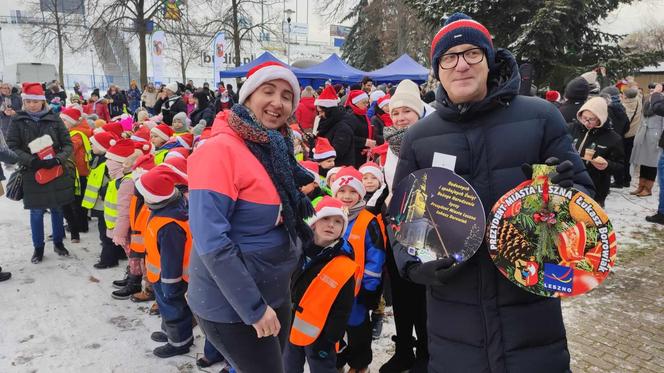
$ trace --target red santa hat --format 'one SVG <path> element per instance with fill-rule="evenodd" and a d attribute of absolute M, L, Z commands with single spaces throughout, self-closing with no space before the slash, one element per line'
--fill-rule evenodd
<path fill-rule="evenodd" d="M 96 133 L 96 134 L 90 138 L 90 142 L 100 148 L 106 151 L 112 146 L 111 141 L 117 141 L 118 137 L 113 133 L 109 132 L 105 132 Z"/>
<path fill-rule="evenodd" d="M 134 141 L 133 140 L 135 149 L 140 151 L 144 154 L 142 155 L 150 154 L 152 149 L 152 144 L 148 142 L 144 141 Z"/>
<path fill-rule="evenodd" d="M 348 217 L 344 209 L 343 203 L 336 199 L 329 196 L 324 196 L 318 203 L 315 208 L 315 215 L 308 220 L 307 222 L 309 226 L 313 226 L 317 221 L 326 217 L 337 216 L 343 217 L 344 222 L 344 226 L 341 235 L 343 235 L 346 230 L 348 226 Z"/>
<path fill-rule="evenodd" d="M 176 157 L 184 159 L 187 159 L 190 154 L 190 151 L 182 147 L 177 147 L 172 149 L 166 154 L 166 155 L 164 159 L 166 160 L 170 158 L 171 157 Z"/>
<path fill-rule="evenodd" d="M 174 133 L 173 129 L 165 124 L 159 124 L 151 129 L 151 134 L 153 134 L 159 137 L 165 141 L 167 141 L 172 137 Z"/>
<path fill-rule="evenodd" d="M 369 97 L 366 92 L 365 92 L 361 90 L 351 90 L 348 96 L 347 103 L 347 104 L 351 104 L 356 106 L 360 101 L 369 99 Z"/>
<path fill-rule="evenodd" d="M 132 167 L 132 170 L 135 170 L 140 169 L 146 171 L 153 169 L 156 165 L 155 166 L 154 156 L 152 153 L 148 153 L 143 155 L 138 158 Z"/>
<path fill-rule="evenodd" d="M 316 99 L 314 103 L 315 106 L 326 107 L 334 107 L 338 106 L 340 101 L 337 95 L 337 93 L 333 86 L 327 85 L 320 95 Z"/>
<path fill-rule="evenodd" d="M 337 174 L 336 180 L 332 184 L 332 189 L 333 195 L 337 195 L 336 194 L 342 186 L 348 186 L 352 188 L 360 195 L 362 200 L 366 194 L 366 190 L 362 182 L 362 174 L 352 166 L 348 166 L 341 169 Z"/>
<path fill-rule="evenodd" d="M 22 85 L 22 93 L 21 95 L 22 99 L 37 100 L 41 100 L 46 101 L 45 93 L 43 88 L 40 83 L 32 82 L 23 82 Z"/>
<path fill-rule="evenodd" d="M 171 169 L 181 177 L 185 181 L 178 184 L 181 184 L 187 185 L 188 180 L 187 173 L 187 160 L 184 158 L 175 157 L 171 157 L 163 162 L 158 166 L 166 167 Z"/>
<path fill-rule="evenodd" d="M 194 138 L 193 134 L 189 133 L 184 134 L 176 137 L 176 139 L 177 143 L 181 145 L 183 147 L 188 150 L 191 150 L 193 146 Z"/>
<path fill-rule="evenodd" d="M 545 97 L 547 101 L 552 102 L 556 102 L 560 101 L 561 95 L 558 91 L 552 90 L 550 90 L 545 93 Z"/>
<path fill-rule="evenodd" d="M 243 84 L 239 92 L 239 104 L 243 104 L 250 95 L 264 83 L 274 80 L 284 80 L 290 85 L 293 93 L 292 104 L 293 111 L 297 106 L 300 99 L 300 86 L 296 77 L 292 71 L 282 64 L 274 61 L 269 61 L 253 67 L 248 73 L 246 81 Z"/>
<path fill-rule="evenodd" d="M 311 161 L 300 161 L 299 163 L 310 173 L 313 175 L 315 183 L 320 185 L 320 182 L 319 167 L 318 163 Z"/>
<path fill-rule="evenodd" d="M 148 126 L 142 125 L 135 133 L 134 132 L 130 138 L 135 141 L 145 141 L 149 142 L 150 140 L 150 130 Z"/>
<path fill-rule="evenodd" d="M 65 107 L 60 113 L 60 118 L 65 122 L 73 126 L 77 124 L 80 120 L 81 113 L 78 109 L 71 107 Z"/>
<path fill-rule="evenodd" d="M 103 132 L 110 132 L 114 134 L 119 138 L 121 137 L 124 130 L 123 129 L 122 125 L 118 122 L 112 122 L 106 124 L 99 128 L 97 128 L 93 131 L 95 134 Z"/>
<path fill-rule="evenodd" d="M 297 138 L 302 139 L 303 137 L 298 124 L 296 123 L 294 123 L 290 125 L 291 131 L 292 129 L 293 135 Z"/>
<path fill-rule="evenodd" d="M 343 167 L 332 167 L 327 173 L 327 175 L 325 179 L 326 185 L 331 186 L 331 182 L 330 181 L 331 177 L 337 174 Z"/>
<path fill-rule="evenodd" d="M 319 162 L 332 158 L 336 158 L 337 155 L 335 150 L 332 146 L 327 138 L 321 136 L 317 137 L 314 149 L 314 154 L 313 159 Z"/>
<path fill-rule="evenodd" d="M 391 97 L 392 96 L 388 94 L 378 99 L 377 103 L 378 107 L 382 109 L 384 106 L 389 105 Z"/>
<path fill-rule="evenodd" d="M 122 163 L 124 163 L 129 157 L 133 155 L 135 149 L 134 142 L 128 139 L 112 139 L 110 142 L 111 147 L 107 151 L 105 155 L 107 159 L 116 161 Z"/>
<path fill-rule="evenodd" d="M 368 173 L 371 174 L 376 177 L 379 181 L 381 185 L 384 184 L 384 176 L 382 171 L 381 170 L 379 165 L 373 162 L 368 162 L 364 164 L 359 168 L 359 172 L 363 175 Z"/>
<path fill-rule="evenodd" d="M 187 180 L 183 180 L 181 176 L 168 167 L 156 167 L 141 176 L 135 183 L 136 190 L 143 195 L 146 202 L 152 204 L 161 202 L 167 200 L 175 195 L 176 191 L 176 184 L 185 184 Z"/>

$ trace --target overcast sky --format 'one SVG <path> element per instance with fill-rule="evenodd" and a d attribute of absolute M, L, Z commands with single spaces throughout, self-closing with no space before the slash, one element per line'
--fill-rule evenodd
<path fill-rule="evenodd" d="M 623 5 L 604 20 L 601 26 L 604 31 L 621 34 L 626 34 L 643 28 L 644 24 L 659 23 L 663 22 L 664 8 L 664 0 L 638 0 L 629 5 Z"/>

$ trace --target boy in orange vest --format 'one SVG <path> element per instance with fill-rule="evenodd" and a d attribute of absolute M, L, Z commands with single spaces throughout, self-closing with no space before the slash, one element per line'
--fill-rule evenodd
<path fill-rule="evenodd" d="M 303 249 L 303 255 L 292 279 L 291 288 L 294 307 L 293 321 L 288 344 L 284 352 L 284 368 L 287 373 L 302 373 L 306 358 L 310 373 L 337 373 L 336 364 L 336 345 L 343 337 L 353 304 L 357 264 L 353 261 L 352 250 L 343 236 L 348 224 L 348 219 L 343 209 L 343 203 L 326 195 L 316 206 L 316 214 L 308 222 L 314 233 L 313 244 Z"/>
<path fill-rule="evenodd" d="M 152 351 L 158 357 L 165 358 L 188 353 L 193 341 L 192 328 L 193 316 L 185 298 L 188 285 L 188 264 L 192 241 L 188 223 L 187 203 L 182 193 L 176 188 L 176 184 L 187 184 L 186 179 L 169 167 L 156 167 L 139 177 L 135 185 L 137 191 L 142 194 L 151 214 L 144 234 L 146 249 L 146 264 L 149 281 L 153 283 L 153 288 L 162 318 L 162 331 L 152 333 L 151 339 L 157 342 L 166 342 L 161 346 Z"/>
<path fill-rule="evenodd" d="M 355 262 L 359 265 L 359 270 L 356 274 L 356 296 L 347 327 L 348 341 L 348 347 L 338 357 L 337 367 L 342 368 L 347 363 L 350 367 L 352 372 L 367 372 L 372 359 L 372 331 L 369 318 L 369 310 L 375 309 L 380 298 L 382 282 L 382 268 L 385 261 L 385 255 L 381 230 L 375 215 L 368 210 L 364 198 L 366 194 L 366 190 L 362 182 L 362 174 L 353 167 L 344 167 L 337 174 L 332 186 L 334 197 L 340 200 L 349 212 L 349 225 L 343 237 L 351 244 Z"/>

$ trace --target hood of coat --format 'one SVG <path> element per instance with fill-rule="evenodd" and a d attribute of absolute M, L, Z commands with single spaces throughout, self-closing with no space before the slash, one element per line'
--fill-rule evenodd
<path fill-rule="evenodd" d="M 509 101 L 518 94 L 521 80 L 517 62 L 511 53 L 505 49 L 497 49 L 494 68 L 489 72 L 488 83 L 488 89 L 486 97 L 481 101 L 456 105 L 449 100 L 448 95 L 441 84 L 436 95 L 439 106 L 436 111 L 439 116 L 446 120 L 455 121 L 465 121 L 494 108 L 499 105 L 509 105 Z"/>
<path fill-rule="evenodd" d="M 326 109 L 326 113 L 327 117 L 325 119 L 321 119 L 318 126 L 318 132 L 320 135 L 324 135 L 328 133 L 336 124 L 344 118 L 345 111 L 339 107 L 335 107 Z"/>

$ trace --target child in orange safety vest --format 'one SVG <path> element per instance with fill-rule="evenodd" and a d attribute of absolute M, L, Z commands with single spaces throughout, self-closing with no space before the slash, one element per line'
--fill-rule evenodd
<path fill-rule="evenodd" d="M 311 245 L 303 249 L 304 253 L 292 278 L 291 286 L 294 315 L 288 343 L 284 352 L 284 368 L 287 373 L 302 373 L 306 358 L 310 373 L 337 373 L 336 364 L 336 345 L 343 337 L 353 304 L 357 266 L 353 259 L 352 252 L 343 236 L 348 224 L 348 219 L 341 202 L 325 195 L 316 206 L 316 214 L 308 222 L 314 233 L 314 239 Z"/>
<path fill-rule="evenodd" d="M 377 307 L 382 290 L 382 270 L 385 260 L 384 242 L 379 222 L 374 214 L 368 209 L 364 199 L 366 190 L 362 182 L 362 174 L 353 167 L 345 167 L 336 174 L 336 178 L 332 184 L 332 190 L 334 197 L 340 200 L 349 211 L 349 225 L 343 237 L 351 244 L 355 262 L 360 266 L 355 276 L 356 282 L 355 292 L 356 296 L 346 330 L 348 335 L 348 347 L 337 358 L 337 368 L 341 368 L 348 364 L 353 371 L 360 373 L 367 372 L 372 359 L 372 331 L 369 316 L 369 311 Z"/>
<path fill-rule="evenodd" d="M 161 359 L 188 353 L 193 341 L 192 327 L 193 316 L 185 298 L 189 279 L 188 270 L 189 259 L 192 243 L 192 238 L 188 222 L 187 202 L 183 194 L 176 188 L 176 184 L 187 184 L 187 180 L 179 173 L 169 167 L 156 167 L 139 177 L 134 186 L 142 196 L 150 211 L 147 226 L 143 235 L 146 249 L 146 266 L 149 281 L 153 283 L 153 288 L 162 318 L 162 330 L 152 333 L 151 340 L 166 343 L 154 349 L 153 353 Z"/>

